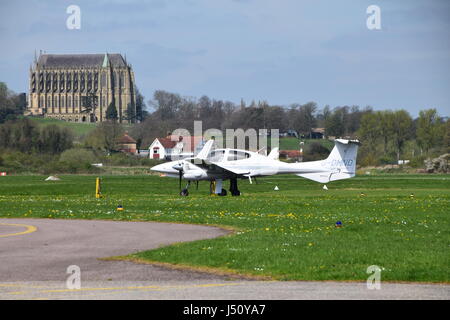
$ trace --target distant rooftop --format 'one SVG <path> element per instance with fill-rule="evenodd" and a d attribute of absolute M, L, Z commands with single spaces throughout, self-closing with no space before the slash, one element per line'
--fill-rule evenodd
<path fill-rule="evenodd" d="M 136 140 L 129 136 L 128 133 L 129 132 L 125 132 L 123 136 L 122 137 L 118 139 L 118 143 L 125 144 L 135 144 L 136 142 Z"/>
<path fill-rule="evenodd" d="M 114 67 L 126 67 L 127 65 L 124 59 L 121 54 L 41 54 L 38 59 L 37 63 L 40 66 L 51 68 L 60 68 L 93 67 L 101 67 L 105 65 L 105 62 Z M 105 56 L 107 57 L 107 61 L 105 61 Z"/>

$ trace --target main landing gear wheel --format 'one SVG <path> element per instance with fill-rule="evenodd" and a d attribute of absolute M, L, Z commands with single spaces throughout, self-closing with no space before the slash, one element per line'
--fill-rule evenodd
<path fill-rule="evenodd" d="M 231 178 L 230 181 L 230 191 L 232 196 L 240 196 L 241 193 L 240 192 L 238 189 L 238 187 L 237 178 Z"/>

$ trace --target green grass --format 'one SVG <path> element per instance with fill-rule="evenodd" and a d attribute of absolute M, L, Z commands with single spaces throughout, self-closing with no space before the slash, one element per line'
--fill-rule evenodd
<path fill-rule="evenodd" d="M 184 243 L 135 254 L 130 257 L 167 263 L 232 271 L 237 273 L 289 280 L 367 280 L 367 266 L 377 265 L 383 268 L 382 281 L 449 282 L 450 276 L 450 205 L 450 175 L 398 175 L 362 176 L 329 184 L 326 192 L 320 184 L 293 176 L 276 176 L 258 180 L 258 184 L 249 185 L 248 181 L 240 181 L 241 197 L 217 197 L 208 195 L 209 183 L 202 182 L 197 192 L 193 186 L 189 197 L 177 196 L 178 180 L 154 176 L 103 176 L 103 199 L 96 200 L 94 196 L 95 176 L 68 176 L 57 182 L 44 182 L 44 176 L 12 176 L 0 177 L 0 217 L 23 217 L 130 220 L 178 222 L 228 226 L 236 230 L 234 234 L 220 238 Z M 120 203 L 126 209 L 120 212 L 115 209 Z M 342 221 L 343 228 L 335 228 L 336 221 Z M 276 184 L 280 191 L 273 191 Z"/>

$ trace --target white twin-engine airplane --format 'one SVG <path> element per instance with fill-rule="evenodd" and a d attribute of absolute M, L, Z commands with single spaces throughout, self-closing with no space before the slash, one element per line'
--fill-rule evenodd
<path fill-rule="evenodd" d="M 214 140 L 209 140 L 198 154 L 194 157 L 165 163 L 154 166 L 151 170 L 162 173 L 163 176 L 175 177 L 179 178 L 180 190 L 180 195 L 186 196 L 189 194 L 188 189 L 191 181 L 205 180 L 210 181 L 214 193 L 223 196 L 228 193 L 222 187 L 223 180 L 230 180 L 230 191 L 233 196 L 240 196 L 238 188 L 237 179 L 247 178 L 252 184 L 252 177 L 268 176 L 278 174 L 292 174 L 322 183 L 354 177 L 355 173 L 357 152 L 359 141 L 355 140 L 336 139 L 334 147 L 329 156 L 324 160 L 296 163 L 286 163 L 278 160 L 278 148 L 274 148 L 269 155 L 265 156 L 255 152 L 237 149 L 218 149 L 212 150 Z M 188 181 L 187 186 L 181 191 L 181 182 L 183 178 Z"/>

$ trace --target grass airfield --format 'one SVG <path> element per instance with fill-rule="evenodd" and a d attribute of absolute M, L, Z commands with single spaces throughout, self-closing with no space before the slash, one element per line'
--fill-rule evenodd
<path fill-rule="evenodd" d="M 178 196 L 178 180 L 151 175 L 129 176 L 102 176 L 102 199 L 95 199 L 95 176 L 63 175 L 60 181 L 44 181 L 45 176 L 12 176 L 0 177 L 0 218 L 14 217 L 64 219 L 102 219 L 174 222 L 218 225 L 233 229 L 234 234 L 216 239 L 183 243 L 131 255 L 127 258 L 168 264 L 221 273 L 230 273 L 282 280 L 330 280 L 365 281 L 369 275 L 365 272 L 370 265 L 382 267 L 381 281 L 434 282 L 450 282 L 450 175 L 396 175 L 362 176 L 328 184 L 329 191 L 323 190 L 322 185 L 294 176 L 277 176 L 260 179 L 251 185 L 245 180 L 239 181 L 240 197 L 228 197 L 209 196 L 209 183 L 201 181 L 198 192 L 192 184 L 189 197 Z M 334 227 L 337 220 L 342 222 L 342 228 Z M 124 211 L 117 211 L 117 205 L 123 205 Z M 276 185 L 280 191 L 273 191 Z"/>

